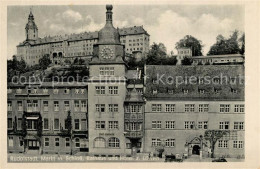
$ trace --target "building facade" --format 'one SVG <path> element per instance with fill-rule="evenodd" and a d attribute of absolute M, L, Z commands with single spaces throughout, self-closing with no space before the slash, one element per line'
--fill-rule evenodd
<path fill-rule="evenodd" d="M 76 58 L 80 58 L 86 60 L 92 58 L 93 54 L 93 45 L 98 42 L 98 32 L 85 32 L 77 34 L 65 35 L 48 36 L 41 38 L 38 37 L 38 28 L 35 22 L 32 12 L 30 12 L 25 30 L 26 40 L 17 45 L 17 58 L 19 61 L 22 57 L 28 65 L 34 65 L 39 63 L 39 59 L 48 54 L 54 64 L 62 64 L 66 60 L 73 62 Z M 145 29 L 141 26 L 133 26 L 119 29 L 120 39 L 121 44 L 125 45 L 125 52 L 129 54 L 137 53 L 145 56 L 149 49 L 150 40 L 150 36 Z"/>
<path fill-rule="evenodd" d="M 237 157 L 244 157 L 244 131 L 245 127 L 244 84 L 244 65 L 203 65 L 182 66 L 152 65 L 144 66 L 143 77 L 140 70 L 128 70 L 125 60 L 125 45 L 121 43 L 120 31 L 113 26 L 112 5 L 106 5 L 106 25 L 97 33 L 98 39 L 93 46 L 93 56 L 89 64 L 89 78 L 87 82 L 69 82 L 65 83 L 47 82 L 36 84 L 18 84 L 12 83 L 8 84 L 8 152 L 36 153 L 75 154 L 79 152 L 86 152 L 90 156 L 125 156 L 178 154 L 182 156 L 200 155 L 209 156 L 213 148 L 205 136 L 205 132 L 210 130 L 227 131 L 225 135 L 219 139 L 214 147 L 216 156 Z"/>

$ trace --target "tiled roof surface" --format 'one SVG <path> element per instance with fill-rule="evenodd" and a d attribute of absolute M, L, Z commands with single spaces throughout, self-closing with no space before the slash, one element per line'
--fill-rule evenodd
<path fill-rule="evenodd" d="M 145 96 L 149 99 L 161 99 L 190 100 L 244 100 L 244 65 L 215 65 L 193 66 L 177 66 L 155 65 L 147 65 L 146 68 L 146 87 Z M 181 83 L 181 79 L 192 79 L 192 78 L 196 80 L 191 80 L 181 84 L 177 85 L 176 82 Z M 173 81 L 166 82 L 166 78 L 173 79 Z M 204 82 L 197 80 L 199 78 L 205 78 Z M 188 94 L 184 94 L 184 90 L 188 90 Z M 235 83 L 231 82 L 236 78 L 237 79 Z M 241 84 L 238 79 L 243 79 Z M 200 93 L 202 89 L 205 93 Z M 158 79 L 162 80 L 156 83 Z M 221 82 L 216 82 L 219 80 Z"/>
<path fill-rule="evenodd" d="M 97 39 L 98 37 L 98 31 L 94 31 L 96 32 L 85 32 L 77 34 L 66 35 L 62 36 L 48 36 L 43 38 L 39 38 L 35 41 L 30 41 L 29 43 L 32 45 L 37 45 L 41 44 L 58 42 L 67 40 L 68 41 L 73 41 L 91 39 Z M 144 29 L 142 26 L 133 26 L 135 27 L 131 27 L 123 28 L 119 29 L 119 32 L 120 36 L 123 35 L 143 34 L 143 33 L 148 35 L 148 34 Z M 21 43 L 17 46 L 22 46 L 28 41 L 25 41 Z"/>
<path fill-rule="evenodd" d="M 209 58 L 219 58 L 234 57 L 244 57 L 244 55 L 238 54 L 228 54 L 226 55 L 216 55 L 202 56 L 195 56 L 191 58 L 194 59 L 201 59 L 201 58 L 203 59 L 206 58 L 204 59 Z"/>

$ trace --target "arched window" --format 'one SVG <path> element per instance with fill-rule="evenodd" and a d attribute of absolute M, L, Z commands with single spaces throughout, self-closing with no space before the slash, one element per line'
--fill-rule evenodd
<path fill-rule="evenodd" d="M 97 148 L 105 148 L 105 146 L 106 142 L 104 138 L 100 137 L 96 137 L 98 138 L 95 138 L 94 143 L 94 147 Z"/>
<path fill-rule="evenodd" d="M 113 137 L 109 139 L 108 142 L 108 147 L 113 148 L 119 148 L 120 143 L 118 138 Z"/>
<path fill-rule="evenodd" d="M 75 147 L 78 148 L 80 147 L 80 139 L 79 138 L 75 138 Z"/>

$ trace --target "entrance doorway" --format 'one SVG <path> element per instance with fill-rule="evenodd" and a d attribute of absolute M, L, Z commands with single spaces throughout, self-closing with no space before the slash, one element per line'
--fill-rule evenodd
<path fill-rule="evenodd" d="M 198 145 L 194 145 L 192 150 L 192 154 L 197 155 L 201 154 L 200 153 L 200 146 Z"/>
<path fill-rule="evenodd" d="M 31 150 L 39 150 L 39 142 L 36 140 L 28 140 L 28 149 Z"/>

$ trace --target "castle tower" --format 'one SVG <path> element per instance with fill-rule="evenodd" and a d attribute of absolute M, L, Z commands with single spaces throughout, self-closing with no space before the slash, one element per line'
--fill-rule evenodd
<path fill-rule="evenodd" d="M 34 41 L 34 40 L 38 39 L 38 28 L 36 24 L 35 25 L 34 17 L 32 13 L 32 12 L 31 10 L 28 18 L 28 23 L 27 23 L 25 28 L 26 36 L 26 40 L 29 41 Z"/>

